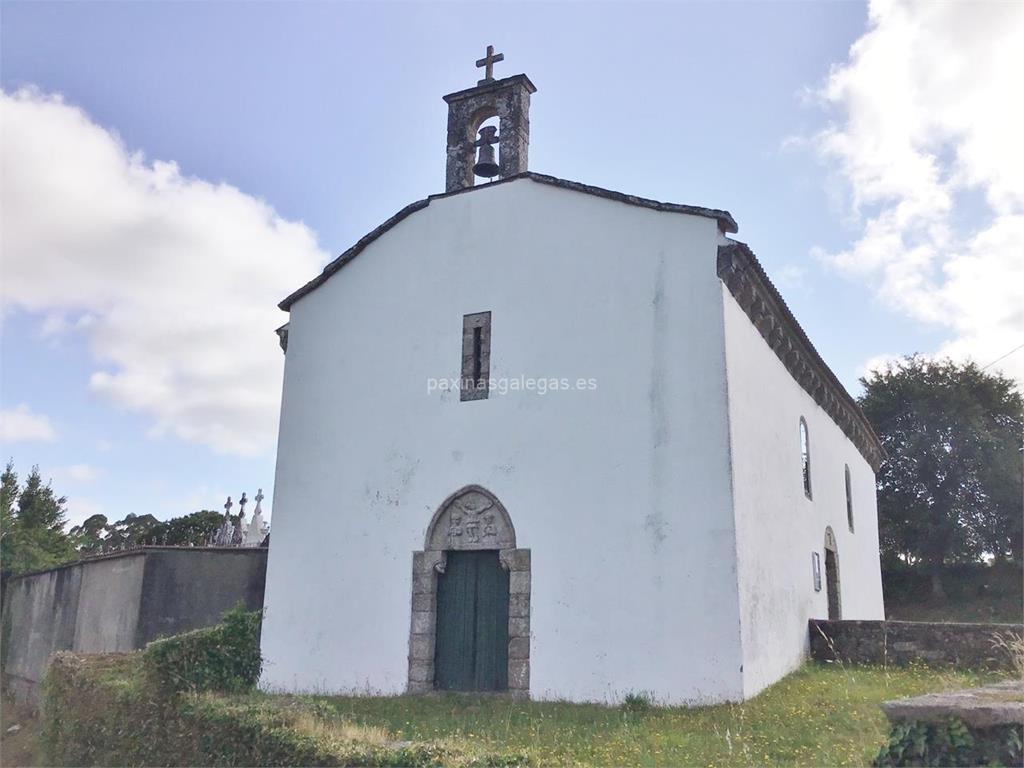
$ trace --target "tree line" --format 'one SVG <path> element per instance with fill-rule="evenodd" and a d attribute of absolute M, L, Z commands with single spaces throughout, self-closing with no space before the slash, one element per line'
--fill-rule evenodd
<path fill-rule="evenodd" d="M 20 483 L 13 462 L 9 461 L 0 479 L 0 567 L 3 573 L 13 575 L 44 569 L 73 561 L 85 556 L 144 545 L 206 546 L 225 518 L 217 511 L 203 510 L 164 521 L 157 520 L 152 514 L 138 515 L 131 513 L 112 523 L 102 514 L 92 515 L 81 524 L 67 530 L 67 498 L 56 494 L 49 482 L 44 483 L 38 467 L 32 467 L 24 483 Z M 232 515 L 231 522 L 236 522 L 239 515 Z"/>

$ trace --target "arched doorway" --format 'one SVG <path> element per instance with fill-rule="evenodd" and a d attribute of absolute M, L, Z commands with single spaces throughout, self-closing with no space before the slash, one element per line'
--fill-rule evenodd
<path fill-rule="evenodd" d="M 413 554 L 412 607 L 409 649 L 408 689 L 412 692 L 439 690 L 502 691 L 526 696 L 529 689 L 530 550 L 517 549 L 515 529 L 505 508 L 494 494 L 479 486 L 467 486 L 448 497 L 434 515 L 426 532 L 424 550 Z"/>
<path fill-rule="evenodd" d="M 831 527 L 827 527 L 825 533 L 825 574 L 829 620 L 841 620 L 841 601 L 838 554 L 834 533 Z"/>

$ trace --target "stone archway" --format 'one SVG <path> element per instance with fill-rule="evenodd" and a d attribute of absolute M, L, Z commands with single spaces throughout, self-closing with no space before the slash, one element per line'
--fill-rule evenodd
<path fill-rule="evenodd" d="M 838 550 L 833 530 L 830 526 L 826 528 L 824 545 L 825 553 L 825 574 L 828 614 L 828 620 L 841 620 L 841 598 L 839 568 Z"/>
<path fill-rule="evenodd" d="M 435 690 L 435 660 L 437 631 L 438 579 L 445 572 L 449 552 L 476 551 L 497 551 L 501 569 L 508 571 L 509 583 L 508 611 L 507 689 L 512 695 L 527 696 L 529 692 L 530 660 L 530 616 L 531 570 L 530 550 L 517 548 L 515 529 L 507 510 L 495 496 L 483 487 L 470 484 L 445 499 L 434 515 L 427 529 L 423 550 L 413 552 L 413 563 L 408 678 L 408 691 L 427 692 Z"/>

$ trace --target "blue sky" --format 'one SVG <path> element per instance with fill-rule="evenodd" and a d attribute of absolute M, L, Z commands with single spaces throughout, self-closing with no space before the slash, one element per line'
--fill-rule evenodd
<path fill-rule="evenodd" d="M 272 422 L 281 378 L 274 303 L 350 244 L 409 202 L 443 190 L 446 108 L 441 95 L 476 84 L 475 61 L 488 43 L 506 55 L 497 76 L 526 72 L 538 87 L 531 108 L 530 169 L 652 198 L 728 209 L 824 358 L 852 392 L 868 361 L 896 353 L 939 352 L 989 361 L 1024 339 L 1024 321 L 1014 309 L 1021 227 L 1020 150 L 1010 149 L 998 169 L 979 148 L 1017 143 L 966 124 L 961 106 L 985 110 L 988 88 L 1008 86 L 1003 58 L 949 75 L 960 88 L 932 82 L 935 58 L 965 37 L 963 59 L 974 62 L 971 44 L 1012 53 L 1021 15 L 1011 5 L 987 6 L 965 22 L 979 28 L 976 43 L 954 10 L 944 16 L 915 3 L 857 3 L 464 4 L 460 3 L 186 2 L 1 3 L 0 77 L 19 152 L 4 182 L 5 236 L 0 405 L 8 415 L 4 449 L 23 473 L 36 462 L 68 498 L 71 517 L 151 512 L 161 518 L 222 506 L 225 496 L 272 488 L 274 452 Z M 1001 303 L 980 312 L 975 276 L 995 243 Z M 118 177 L 147 175 L 147 192 L 119 193 Z M 1020 111 L 1000 106 L 1007 132 L 1021 127 Z M 196 248 L 154 248 L 155 238 L 178 238 Z M 117 140 L 135 171 L 110 159 Z M 226 220 L 250 242 L 214 231 Z M 178 390 L 189 396 L 187 409 L 172 402 Z M 173 230 L 184 217 L 191 221 L 184 235 Z"/>

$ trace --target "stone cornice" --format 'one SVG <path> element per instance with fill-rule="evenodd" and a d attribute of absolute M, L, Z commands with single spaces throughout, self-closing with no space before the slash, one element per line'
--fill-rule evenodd
<path fill-rule="evenodd" d="M 531 94 L 535 93 L 537 89 L 525 74 L 518 74 L 506 78 L 495 80 L 491 82 L 475 86 L 445 95 L 443 99 L 446 103 L 450 103 L 483 94 L 499 91 L 512 85 L 518 85 L 526 90 Z"/>
<path fill-rule="evenodd" d="M 748 246 L 739 242 L 718 246 L 717 274 L 756 328 L 795 380 L 834 421 L 854 444 L 876 473 L 885 457 L 885 452 L 867 417 L 821 358 Z"/>

